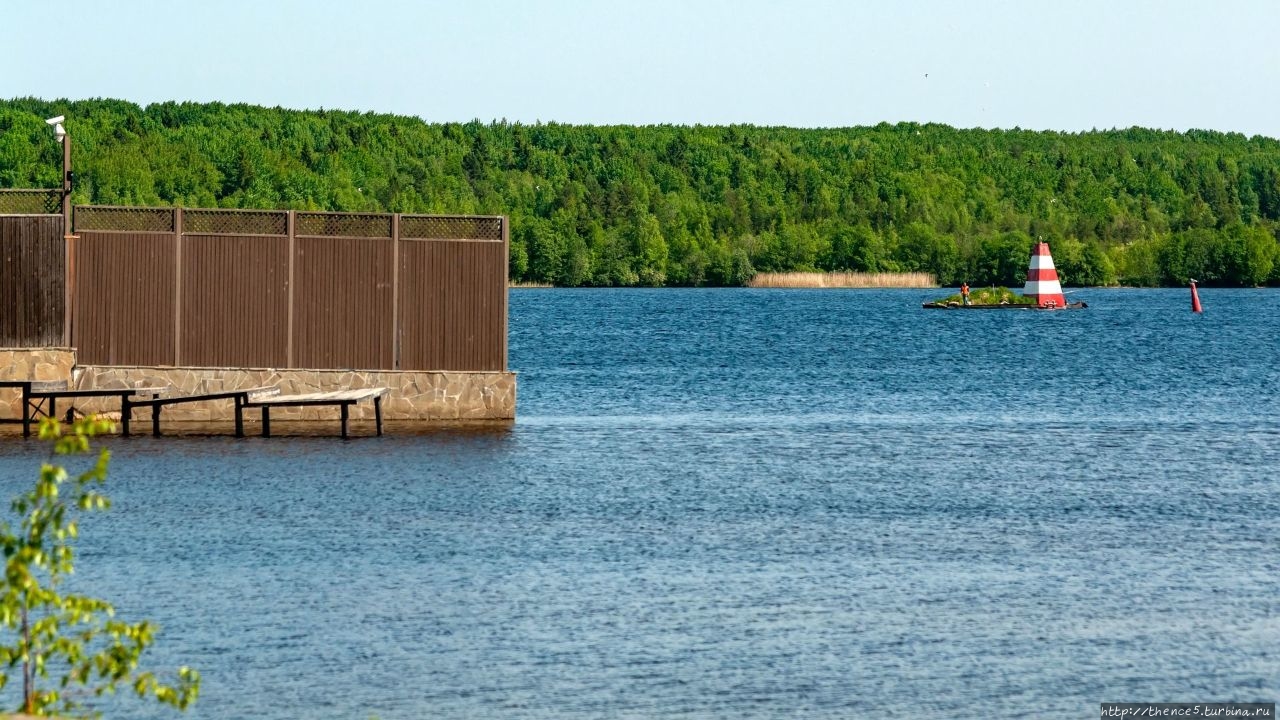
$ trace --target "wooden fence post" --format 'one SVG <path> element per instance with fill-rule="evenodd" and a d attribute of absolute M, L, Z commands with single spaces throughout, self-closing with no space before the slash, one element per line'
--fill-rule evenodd
<path fill-rule="evenodd" d="M 501 353 L 501 370 L 505 372 L 508 370 L 509 298 L 510 226 L 509 216 L 501 216 L 502 231 L 501 235 L 503 248 L 501 266 L 501 289 L 502 297 L 501 310 L 502 320 Z"/>
<path fill-rule="evenodd" d="M 401 214 L 397 213 L 392 215 L 392 239 L 393 247 L 392 258 L 393 262 L 392 275 L 392 359 L 390 370 L 400 370 L 400 351 L 401 345 L 399 315 L 400 311 L 399 285 L 400 249 L 400 226 Z"/>
<path fill-rule="evenodd" d="M 72 347 L 74 341 L 73 328 L 75 301 L 75 275 L 76 269 L 75 260 L 76 242 L 77 236 L 73 233 L 72 228 L 69 224 L 69 216 L 63 215 L 64 265 L 64 307 L 63 330 L 63 347 Z"/>
<path fill-rule="evenodd" d="M 296 241 L 296 210 L 287 211 L 286 229 L 288 238 L 288 273 L 286 330 L 287 334 L 286 343 L 286 367 L 295 368 L 294 351 L 294 314 Z"/>
<path fill-rule="evenodd" d="M 182 207 L 174 208 L 173 223 L 175 255 L 174 310 L 175 315 L 174 328 L 173 365 L 181 366 L 182 317 L 183 313 L 182 300 L 182 281 L 183 275 L 182 242 L 184 218 Z"/>

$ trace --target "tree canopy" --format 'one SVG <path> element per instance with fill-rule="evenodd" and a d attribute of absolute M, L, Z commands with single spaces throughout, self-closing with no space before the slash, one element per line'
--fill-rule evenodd
<path fill-rule="evenodd" d="M 920 271 L 933 273 L 942 284 L 1021 285 L 1033 241 L 1049 240 L 1061 277 L 1069 285 L 1181 285 L 1191 276 L 1207 284 L 1249 286 L 1280 283 L 1280 140 L 1197 130 L 1184 133 L 1136 128 L 1079 133 L 970 129 L 916 123 L 823 129 L 747 126 L 588 126 L 499 122 L 433 123 L 404 116 L 324 110 L 304 111 L 215 103 L 157 103 L 145 107 L 119 100 L 48 101 L 30 98 L 0 101 L 0 187 L 56 187 L 61 154 L 43 118 L 64 113 L 73 144 L 77 204 L 299 209 L 336 211 L 508 215 L 512 219 L 511 279 L 564 285 L 738 285 L 757 271 Z"/>

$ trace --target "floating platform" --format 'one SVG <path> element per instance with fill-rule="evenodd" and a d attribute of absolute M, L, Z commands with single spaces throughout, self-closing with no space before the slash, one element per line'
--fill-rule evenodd
<path fill-rule="evenodd" d="M 922 308 L 927 309 L 962 310 L 1036 310 L 1045 311 L 1088 308 L 1087 303 L 1081 301 L 1070 303 L 1060 306 L 1046 306 L 1026 304 L 984 304 L 964 305 L 956 301 L 944 302 L 935 301 L 923 303 Z"/>

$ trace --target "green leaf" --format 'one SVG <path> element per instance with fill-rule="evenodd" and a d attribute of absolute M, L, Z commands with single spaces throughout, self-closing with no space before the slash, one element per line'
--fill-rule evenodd
<path fill-rule="evenodd" d="M 114 620 L 114 609 L 106 600 L 59 591 L 64 578 L 74 572 L 74 541 L 80 534 L 79 512 L 109 509 L 109 497 L 86 486 L 106 482 L 109 453 L 102 450 L 89 470 L 74 476 L 67 493 L 61 489 L 71 476 L 63 466 L 45 462 L 40 468 L 35 485 L 10 503 L 17 522 L 0 522 L 0 543 L 5 555 L 3 583 L 0 587 L 0 627 L 8 629 L 7 644 L 0 644 L 0 688 L 8 682 L 10 671 L 30 672 L 36 681 L 22 705 L 42 714 L 52 711 L 66 714 L 80 711 L 79 697 L 51 689 L 79 685 L 94 696 L 114 693 L 118 685 L 133 686 L 138 694 L 183 709 L 198 697 L 200 674 L 183 666 L 179 671 L 175 687 L 159 681 L 153 673 L 139 670 L 141 656 L 154 640 L 156 627 L 146 620 L 132 624 Z M 54 454 L 69 455 L 89 452 L 94 435 L 112 430 L 111 424 L 87 418 L 66 427 L 47 417 L 40 423 L 40 436 L 51 443 Z"/>

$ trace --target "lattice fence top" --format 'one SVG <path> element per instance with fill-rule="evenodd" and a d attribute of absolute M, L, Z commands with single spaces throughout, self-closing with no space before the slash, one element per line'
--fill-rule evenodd
<path fill-rule="evenodd" d="M 174 217 L 175 213 L 173 208 L 139 208 L 88 206 L 76 206 L 74 218 L 75 230 L 96 231 L 150 232 L 173 232 L 175 225 Z"/>
<path fill-rule="evenodd" d="M 288 210 L 184 209 L 182 217 L 182 230 L 184 234 L 279 236 L 288 236 Z M 504 230 L 504 218 L 491 216 L 449 216 L 401 215 L 399 219 L 399 236 L 403 239 L 430 240 L 460 240 L 502 242 Z M 174 232 L 176 225 L 175 209 L 96 206 L 76 206 L 75 225 L 76 230 L 131 232 Z M 393 214 L 297 212 L 295 216 L 294 235 L 313 237 L 393 238 Z M 24 198 L 11 202 L 33 207 L 32 203 L 47 202 L 52 204 L 52 213 L 18 212 L 10 214 L 57 214 L 61 195 L 56 191 L 0 191 L 0 214 L 4 214 L 6 195 Z"/>
<path fill-rule="evenodd" d="M 502 218 L 496 217 L 419 216 L 402 216 L 400 222 L 400 237 L 419 239 L 450 239 L 496 241 L 502 241 Z"/>
<path fill-rule="evenodd" d="M 300 212 L 296 214 L 295 227 L 295 234 L 301 236 L 392 238 L 392 216 L 385 214 L 348 214 Z"/>
<path fill-rule="evenodd" d="M 287 212 L 278 211 L 226 210 L 185 210 L 183 216 L 183 233 L 194 234 L 276 235 L 287 235 L 288 229 Z"/>
<path fill-rule="evenodd" d="M 61 191 L 53 189 L 0 189 L 0 214 L 61 214 Z"/>

